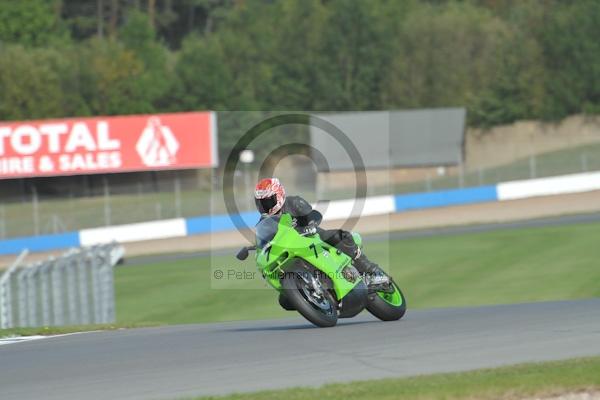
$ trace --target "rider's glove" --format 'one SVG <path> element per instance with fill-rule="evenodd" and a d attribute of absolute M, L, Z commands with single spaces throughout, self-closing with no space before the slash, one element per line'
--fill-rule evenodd
<path fill-rule="evenodd" d="M 353 258 L 355 260 L 361 257 L 362 253 L 361 249 L 360 247 L 356 247 L 356 251 Z"/>
<path fill-rule="evenodd" d="M 317 231 L 316 226 L 315 226 L 311 224 L 303 228 L 303 232 L 301 232 L 305 235 L 312 235 L 316 234 Z"/>

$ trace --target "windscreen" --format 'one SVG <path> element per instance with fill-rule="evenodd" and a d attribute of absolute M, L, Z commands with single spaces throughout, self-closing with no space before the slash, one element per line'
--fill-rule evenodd
<path fill-rule="evenodd" d="M 279 217 L 268 217 L 261 220 L 256 226 L 256 242 L 257 248 L 262 248 L 268 244 L 275 236 L 277 232 L 278 228 L 279 221 Z"/>

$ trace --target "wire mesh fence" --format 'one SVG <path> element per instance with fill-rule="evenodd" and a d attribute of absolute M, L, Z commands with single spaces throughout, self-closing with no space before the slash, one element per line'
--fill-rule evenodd
<path fill-rule="evenodd" d="M 183 174 L 174 172 L 143 179 L 109 177 L 95 177 L 89 188 L 77 192 L 70 190 L 49 190 L 33 186 L 18 197 L 5 195 L 0 198 L 0 239 L 76 231 L 82 229 L 174 218 L 182 218 L 225 213 L 220 184 L 223 179 L 219 170 Z M 600 170 L 600 143 L 590 143 L 584 145 L 572 146 L 552 151 L 522 156 L 505 157 L 508 161 L 492 166 L 479 165 L 471 162 L 468 154 L 464 163 L 452 166 L 433 166 L 429 168 L 373 171 L 369 171 L 370 177 L 380 174 L 384 180 L 369 180 L 368 195 L 376 195 L 431 191 L 474 186 L 490 185 L 511 180 L 536 178 Z M 307 157 L 290 163 L 284 163 L 274 170 L 291 194 L 299 194 L 310 201 L 351 198 L 355 194 L 353 178 L 342 173 L 318 174 L 314 163 Z M 240 211 L 252 209 L 252 188 L 262 160 L 247 165 L 241 165 L 236 180 L 236 195 Z M 84 179 L 80 185 L 86 186 Z"/>
<path fill-rule="evenodd" d="M 21 264 L 27 253 L 23 253 L 0 278 L 0 328 L 76 325 L 111 323 L 115 321 L 114 267 L 123 256 L 124 250 L 119 244 L 111 244 L 71 250 L 58 257 L 26 265 Z"/>

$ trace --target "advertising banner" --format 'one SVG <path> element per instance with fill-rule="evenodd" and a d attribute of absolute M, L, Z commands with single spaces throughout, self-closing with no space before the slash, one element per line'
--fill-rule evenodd
<path fill-rule="evenodd" d="M 208 168 L 217 166 L 217 141 L 216 114 L 212 112 L 190 112 L 185 113 L 62 119 L 14 122 L 0 122 L 0 179 L 26 177 L 49 176 L 177 169 Z"/>

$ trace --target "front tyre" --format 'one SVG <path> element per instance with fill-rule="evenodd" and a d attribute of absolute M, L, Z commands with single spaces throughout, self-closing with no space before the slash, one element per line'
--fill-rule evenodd
<path fill-rule="evenodd" d="M 367 310 L 374 316 L 383 321 L 393 321 L 398 320 L 403 317 L 406 311 L 406 301 L 402 292 L 392 279 L 392 284 L 393 292 L 377 292 L 369 294 L 369 298 L 367 304 Z"/>
<path fill-rule="evenodd" d="M 338 317 L 337 310 L 337 303 L 334 298 L 325 286 L 314 269 L 297 262 L 290 268 L 286 270 L 284 275 L 281 280 L 284 295 L 287 301 L 302 315 L 313 324 L 319 327 L 332 327 L 336 325 Z"/>

